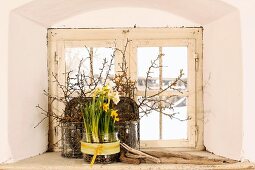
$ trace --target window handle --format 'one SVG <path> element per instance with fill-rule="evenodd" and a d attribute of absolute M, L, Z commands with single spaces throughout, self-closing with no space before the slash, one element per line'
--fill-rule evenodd
<path fill-rule="evenodd" d="M 195 66 L 195 71 L 197 72 L 199 69 L 199 57 L 197 53 L 194 54 Z"/>

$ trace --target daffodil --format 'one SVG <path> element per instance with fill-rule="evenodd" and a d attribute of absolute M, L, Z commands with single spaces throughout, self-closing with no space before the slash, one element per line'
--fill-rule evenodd
<path fill-rule="evenodd" d="M 107 85 L 103 87 L 102 90 L 104 94 L 108 93 L 110 89 L 108 85 Z"/>
<path fill-rule="evenodd" d="M 112 99 L 115 105 L 116 104 L 117 105 L 120 100 L 119 96 L 120 95 L 116 92 L 115 91 Z"/>
<path fill-rule="evenodd" d="M 111 117 L 117 117 L 118 115 L 117 110 L 112 110 L 111 113 Z"/>
<path fill-rule="evenodd" d="M 114 122 L 117 121 L 119 121 L 117 110 L 112 110 L 111 113 L 111 117 L 113 118 Z"/>
<path fill-rule="evenodd" d="M 101 93 L 102 89 L 103 88 L 99 85 L 98 85 L 93 92 L 93 95 L 94 97 Z"/>
<path fill-rule="evenodd" d="M 107 80 L 106 82 L 106 86 L 110 87 L 108 88 L 111 89 L 117 85 L 112 81 Z"/>
<path fill-rule="evenodd" d="M 119 121 L 119 119 L 120 118 L 116 117 L 114 118 L 114 122 L 117 121 Z"/>
<path fill-rule="evenodd" d="M 103 109 L 106 113 L 109 109 L 109 104 L 107 103 L 103 103 Z"/>

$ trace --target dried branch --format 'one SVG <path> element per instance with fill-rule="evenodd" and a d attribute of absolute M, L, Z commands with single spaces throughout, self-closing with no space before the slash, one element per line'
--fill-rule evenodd
<path fill-rule="evenodd" d="M 128 69 L 127 58 L 126 54 L 131 40 L 127 39 L 126 43 L 123 49 L 118 49 L 116 45 L 113 49 L 113 53 L 110 60 L 108 61 L 104 58 L 100 72 L 96 78 L 93 72 L 93 64 L 92 60 L 93 56 L 93 52 L 89 48 L 85 46 L 89 54 L 88 58 L 90 62 L 91 72 L 92 74 L 88 75 L 82 70 L 83 64 L 86 61 L 83 59 L 80 61 L 77 74 L 73 78 L 72 76 L 74 72 L 71 70 L 65 73 L 64 73 L 66 80 L 62 85 L 59 81 L 57 74 L 52 73 L 53 81 L 56 85 L 61 91 L 62 96 L 57 96 L 44 91 L 44 93 L 48 98 L 50 102 L 50 111 L 43 110 L 38 104 L 38 108 L 42 110 L 45 117 L 40 121 L 36 127 L 48 117 L 52 117 L 53 121 L 60 123 L 70 121 L 72 122 L 82 120 L 82 116 L 80 113 L 78 104 L 84 104 L 84 99 L 90 96 L 91 94 L 99 84 L 105 85 L 107 79 L 111 79 L 116 85 L 115 89 L 123 96 L 135 99 L 135 94 L 137 83 L 137 81 L 132 80 L 129 74 Z M 147 115 L 153 112 L 153 111 L 160 112 L 165 115 L 172 119 L 174 118 L 183 121 L 185 121 L 177 117 L 178 113 L 170 113 L 165 110 L 174 110 L 173 98 L 177 96 L 175 95 L 168 96 L 164 98 L 157 96 L 163 96 L 162 94 L 168 90 L 178 91 L 176 92 L 182 93 L 182 90 L 180 88 L 176 88 L 177 82 L 187 83 L 182 80 L 183 73 L 182 69 L 179 75 L 174 81 L 169 83 L 168 86 L 163 89 L 159 89 L 155 94 L 149 96 L 148 92 L 150 89 L 149 85 L 149 81 L 152 79 L 151 74 L 153 73 L 153 69 L 158 69 L 161 67 L 157 63 L 162 55 L 163 54 L 159 54 L 156 59 L 152 60 L 147 72 L 146 71 L 145 84 L 144 95 L 142 95 L 142 98 L 138 99 L 138 106 L 141 114 Z M 115 57 L 118 51 L 121 55 L 122 61 L 118 63 L 120 70 L 112 79 L 110 76 L 110 72 L 112 68 Z M 53 108 L 55 102 L 61 103 L 66 108 L 60 111 L 55 108 Z M 77 98 L 75 105 L 72 101 Z M 69 112 L 71 108 L 75 108 L 71 111 L 74 113 Z M 71 102 L 73 106 L 69 106 Z"/>
<path fill-rule="evenodd" d="M 160 163 L 161 162 L 160 159 L 153 156 L 147 154 L 138 150 L 134 149 L 130 147 L 124 143 L 121 143 L 121 146 L 127 150 L 128 152 L 132 153 L 132 155 L 137 155 L 134 157 L 133 158 L 138 158 L 136 157 L 140 158 L 144 158 L 156 163 Z M 132 157 L 130 153 L 129 156 L 131 157 L 132 159 Z"/>

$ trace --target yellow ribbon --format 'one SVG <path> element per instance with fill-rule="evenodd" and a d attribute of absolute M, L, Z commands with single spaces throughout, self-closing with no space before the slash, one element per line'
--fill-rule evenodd
<path fill-rule="evenodd" d="M 97 155 L 108 155 L 115 154 L 120 152 L 120 143 L 119 141 L 110 143 L 90 143 L 82 142 L 81 140 L 81 152 L 87 154 L 93 155 L 93 157 L 91 161 L 90 166 L 92 167 L 96 159 Z"/>
<path fill-rule="evenodd" d="M 98 146 L 96 149 L 90 164 L 90 167 L 92 167 L 98 154 L 100 154 L 102 152 L 103 148 L 103 146 Z"/>

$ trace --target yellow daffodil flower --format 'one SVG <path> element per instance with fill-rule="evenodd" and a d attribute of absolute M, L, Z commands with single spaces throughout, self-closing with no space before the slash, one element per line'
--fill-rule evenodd
<path fill-rule="evenodd" d="M 119 121 L 119 119 L 120 118 L 116 117 L 114 118 L 114 122 L 117 121 Z"/>
<path fill-rule="evenodd" d="M 111 116 L 114 120 L 114 122 L 117 121 L 119 121 L 117 110 L 112 110 L 111 112 Z"/>
<path fill-rule="evenodd" d="M 111 117 L 117 117 L 118 115 L 117 110 L 112 110 L 111 113 Z"/>
<path fill-rule="evenodd" d="M 103 86 L 102 88 L 99 84 L 97 88 L 96 86 L 96 89 L 92 92 L 93 96 L 94 97 L 95 97 L 99 94 L 101 93 Z"/>
<path fill-rule="evenodd" d="M 103 103 L 103 109 L 106 113 L 109 109 L 109 104 L 105 103 Z"/>

